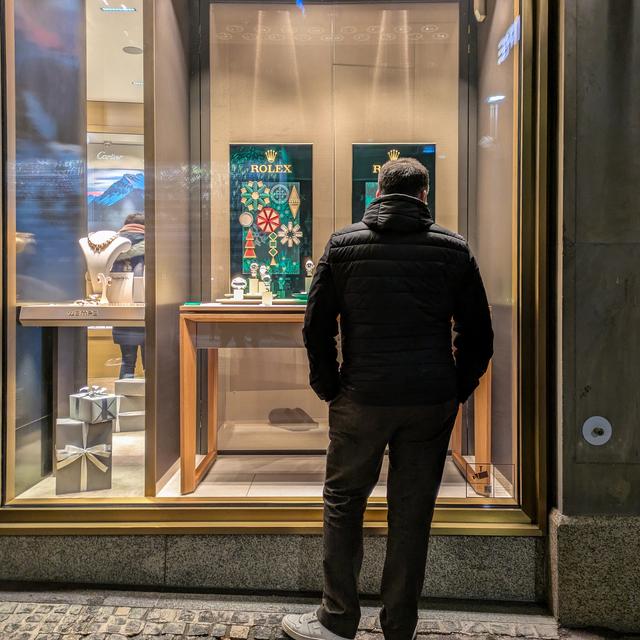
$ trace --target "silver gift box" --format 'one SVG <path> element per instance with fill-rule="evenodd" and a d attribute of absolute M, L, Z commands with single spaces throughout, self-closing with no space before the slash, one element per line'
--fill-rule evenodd
<path fill-rule="evenodd" d="M 116 430 L 120 432 L 141 431 L 145 429 L 145 411 L 132 411 L 130 412 L 123 412 L 119 413 Z"/>
<path fill-rule="evenodd" d="M 112 484 L 112 421 L 93 424 L 71 419 L 58 419 L 56 423 L 55 448 L 55 458 L 54 463 L 56 482 L 56 495 L 80 492 L 110 489 Z"/>
<path fill-rule="evenodd" d="M 70 418 L 92 424 L 109 421 L 113 420 L 117 418 L 117 396 L 112 394 L 107 394 L 93 395 L 82 391 L 79 393 L 70 395 Z"/>
<path fill-rule="evenodd" d="M 145 396 L 145 378 L 125 378 L 123 379 L 119 379 L 115 381 L 115 394 L 121 396 Z"/>

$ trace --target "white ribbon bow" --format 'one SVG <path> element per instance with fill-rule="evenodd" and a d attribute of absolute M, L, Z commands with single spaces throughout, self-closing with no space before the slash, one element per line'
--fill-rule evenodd
<path fill-rule="evenodd" d="M 87 447 L 88 433 L 88 424 L 82 423 L 82 437 L 83 447 L 68 444 L 62 449 L 56 449 L 57 470 L 62 469 L 72 464 L 78 460 L 81 460 L 81 468 L 80 491 L 86 491 L 88 484 L 88 460 L 100 471 L 104 473 L 107 472 L 109 467 L 100 460 L 99 457 L 108 458 L 111 456 L 111 449 L 110 445 L 102 444 L 95 445 L 91 447 Z"/>
<path fill-rule="evenodd" d="M 102 396 L 107 394 L 107 389 L 104 387 L 100 387 L 96 385 L 92 385 L 91 387 L 87 386 L 83 387 L 79 390 L 79 393 L 84 393 L 85 396 L 89 397 L 93 397 Z"/>

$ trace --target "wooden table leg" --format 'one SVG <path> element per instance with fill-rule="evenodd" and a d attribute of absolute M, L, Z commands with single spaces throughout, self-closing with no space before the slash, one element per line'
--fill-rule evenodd
<path fill-rule="evenodd" d="M 208 454 L 212 453 L 217 454 L 218 411 L 218 349 L 208 349 L 208 450 Z"/>
<path fill-rule="evenodd" d="M 477 492 L 487 495 L 491 493 L 493 480 L 491 465 L 492 461 L 491 450 L 491 410 L 492 364 L 490 361 L 487 371 L 481 379 L 474 396 L 474 437 L 475 445 L 474 449 L 475 459 L 473 474 L 473 479 L 477 484 L 471 484 Z"/>
<path fill-rule="evenodd" d="M 196 467 L 194 485 L 197 487 L 209 470 L 215 461 L 217 456 L 218 400 L 218 349 L 208 348 L 207 368 L 208 372 L 207 397 L 207 452 L 205 456 Z"/>
<path fill-rule="evenodd" d="M 194 491 L 196 487 L 196 440 L 197 418 L 197 354 L 195 341 L 196 333 L 196 324 L 182 317 L 180 321 L 180 443 L 181 493 L 186 494 Z"/>
<path fill-rule="evenodd" d="M 487 370 L 474 393 L 474 443 L 473 462 L 469 462 L 462 453 L 462 408 L 457 417 L 450 444 L 453 461 L 474 491 L 481 495 L 489 497 L 492 492 L 491 445 L 491 409 L 492 363 L 490 362 Z"/>

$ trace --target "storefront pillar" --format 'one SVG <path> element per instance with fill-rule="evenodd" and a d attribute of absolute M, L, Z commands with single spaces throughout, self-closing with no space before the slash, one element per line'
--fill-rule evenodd
<path fill-rule="evenodd" d="M 557 246 L 557 397 L 555 506 L 550 521 L 551 602 L 560 623 L 571 626 L 597 626 L 636 632 L 640 627 L 640 468 L 638 334 L 640 318 L 638 265 L 640 261 L 640 220 L 637 209 L 640 164 L 637 153 L 640 142 L 637 114 L 640 107 L 640 77 L 628 72 L 637 56 L 637 41 L 640 34 L 640 3 L 599 2 L 595 0 L 568 0 L 559 6 L 559 68 L 558 150 L 559 180 Z"/>

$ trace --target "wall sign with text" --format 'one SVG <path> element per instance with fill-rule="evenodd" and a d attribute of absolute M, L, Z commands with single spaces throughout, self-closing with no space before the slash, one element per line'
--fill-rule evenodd
<path fill-rule="evenodd" d="M 312 246 L 312 144 L 306 144 L 231 144 L 230 149 L 230 237 L 231 275 L 251 274 L 251 263 L 267 266 L 278 291 L 285 289 L 289 293 L 301 291 L 304 285 L 304 263 L 311 256 Z"/>
<path fill-rule="evenodd" d="M 436 148 L 435 144 L 428 143 L 396 144 L 392 143 L 384 144 L 354 144 L 352 154 L 353 159 L 352 170 L 352 222 L 357 222 L 361 220 L 365 210 L 374 199 L 377 189 L 378 174 L 381 167 L 385 162 L 396 160 L 401 157 L 414 157 L 428 168 L 430 180 L 430 189 L 427 202 L 433 218 L 435 219 L 435 197 L 436 175 L 435 158 Z"/>

